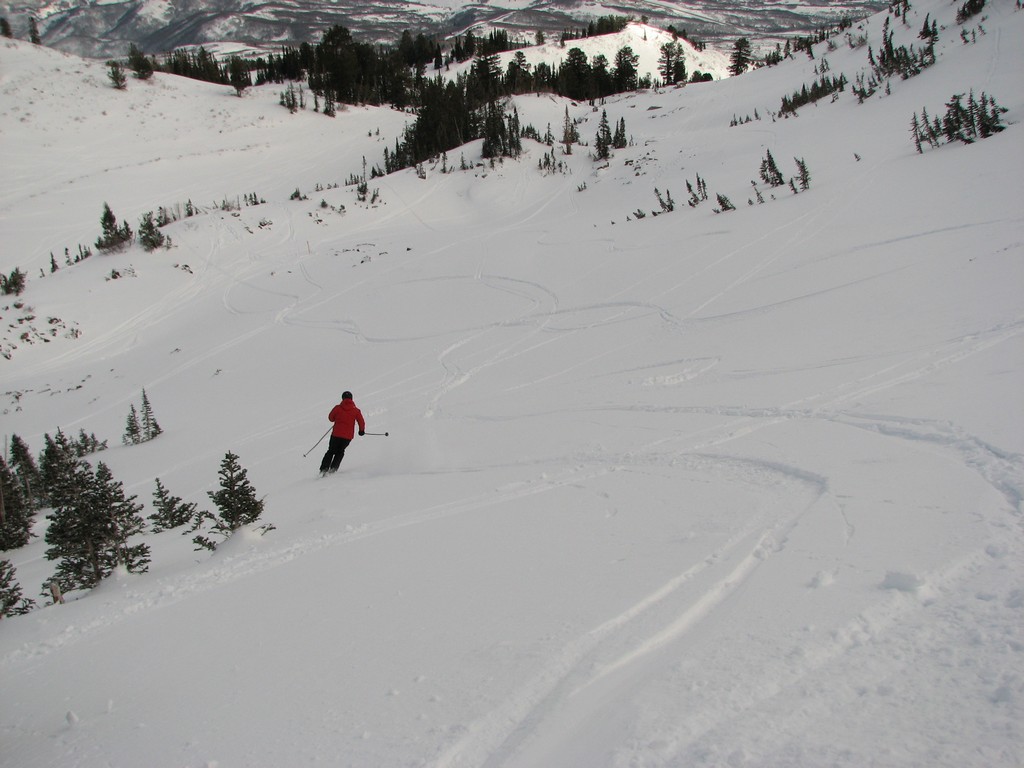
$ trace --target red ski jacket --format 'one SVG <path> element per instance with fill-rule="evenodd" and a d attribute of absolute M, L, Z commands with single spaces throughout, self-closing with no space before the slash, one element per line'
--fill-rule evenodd
<path fill-rule="evenodd" d="M 358 423 L 360 431 L 365 431 L 365 422 L 360 410 L 351 399 L 345 399 L 331 409 L 328 419 L 335 424 L 332 431 L 333 436 L 352 440 L 355 433 L 355 424 Z"/>

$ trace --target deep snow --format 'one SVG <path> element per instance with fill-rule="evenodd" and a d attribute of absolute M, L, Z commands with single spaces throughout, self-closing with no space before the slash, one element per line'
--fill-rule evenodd
<path fill-rule="evenodd" d="M 246 93 L 164 76 L 114 92 L 101 65 L 11 41 L 0 48 L 0 129 L 6 151 L 0 191 L 4 273 L 19 265 L 30 274 L 22 308 L 3 296 L 3 430 L 42 448 L 43 433 L 93 431 L 112 446 L 98 455 L 148 508 L 156 476 L 175 494 L 207 506 L 224 452 L 238 453 L 277 530 L 238 533 L 211 556 L 174 531 L 147 535 L 154 557 L 148 574 L 115 576 L 93 591 L 0 623 L 0 765 L 7 766 L 815 766 L 1014 766 L 1024 761 L 1022 494 L 1024 490 L 1024 286 L 1021 134 L 1024 15 L 1010 2 L 990 3 L 975 44 L 963 45 L 948 2 L 917 0 L 896 42 L 913 42 L 927 12 L 944 26 L 937 65 L 858 105 L 850 91 L 773 122 L 781 97 L 812 81 L 823 57 L 851 80 L 867 63 L 867 48 L 839 47 L 725 81 L 609 99 L 609 118 L 624 118 L 634 144 L 600 165 L 578 146 L 561 174 L 537 170 L 546 148 L 529 143 L 522 160 L 442 174 L 440 164 L 371 181 L 380 202 L 360 205 L 345 179 L 380 159 L 410 116 L 386 109 L 349 108 L 333 119 L 281 109 L 275 87 Z M 204 212 L 166 227 L 172 250 L 98 255 L 48 276 L 49 255 L 96 240 L 103 201 L 135 227 L 142 212 L 192 201 Z M 971 89 L 997 97 L 1010 128 L 987 141 L 915 152 L 907 131 L 913 111 L 940 114 L 950 95 Z M 336 478 L 315 477 L 327 412 L 347 388 L 381 437 L 357 438 Z M 567 105 L 591 143 L 600 111 L 545 95 L 516 99 L 523 123 L 559 131 Z M 810 191 L 764 190 L 765 205 L 746 205 L 766 148 L 789 176 L 804 157 L 813 176 Z M 165 434 L 139 447 L 120 446 L 126 416 L 145 386 Z M 9 557 L 30 597 L 50 574 L 41 537 Z M 712 200 L 689 209 L 684 182 L 706 178 Z M 266 204 L 224 212 L 213 205 L 254 191 Z M 448 168 L 478 161 L 477 144 L 447 155 Z M 677 210 L 658 217 L 655 190 L 671 192 Z M 882 16 L 859 28 L 878 49 Z M 714 214 L 716 193 L 728 195 L 738 210 Z"/>

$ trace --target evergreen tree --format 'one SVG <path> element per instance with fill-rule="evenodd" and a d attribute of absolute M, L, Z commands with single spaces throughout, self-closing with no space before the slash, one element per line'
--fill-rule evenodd
<path fill-rule="evenodd" d="M 105 251 L 113 251 L 124 247 L 131 241 L 133 233 L 126 221 L 122 226 L 118 226 L 116 217 L 106 202 L 101 217 L 102 234 L 95 243 L 98 250 Z"/>
<path fill-rule="evenodd" d="M 0 293 L 7 295 L 13 294 L 18 296 L 24 291 L 26 283 L 26 275 L 23 271 L 16 267 L 9 276 L 0 274 Z"/>
<path fill-rule="evenodd" d="M 143 530 L 142 505 L 135 502 L 135 496 L 125 497 L 121 483 L 114 480 L 108 467 L 100 461 L 94 474 L 86 461 L 78 460 L 74 470 L 75 492 L 67 495 L 48 517 L 50 524 L 44 540 L 51 546 L 46 552 L 47 559 L 59 561 L 52 581 L 56 581 L 64 592 L 75 589 L 94 587 L 117 567 L 122 566 L 130 572 L 145 572 L 149 563 L 149 546 L 144 543 L 129 545 L 129 538 Z"/>
<path fill-rule="evenodd" d="M 565 155 L 572 155 L 572 146 L 579 141 L 580 137 L 575 122 L 570 117 L 566 106 L 564 119 L 563 132 L 561 143 L 563 144 Z"/>
<path fill-rule="evenodd" d="M 46 552 L 47 559 L 60 561 L 55 576 L 50 580 L 58 583 L 62 591 L 96 585 L 104 575 L 101 561 L 102 549 L 101 543 L 110 535 L 106 519 L 91 506 L 88 490 L 92 480 L 91 467 L 83 460 L 76 459 L 60 493 L 54 493 L 53 510 L 47 517 L 50 522 L 44 539 L 49 546 Z"/>
<path fill-rule="evenodd" d="M 133 402 L 130 406 L 130 411 L 126 421 L 125 431 L 122 440 L 125 445 L 134 445 L 142 442 L 142 429 L 137 411 Z"/>
<path fill-rule="evenodd" d="M 660 56 L 658 64 L 658 68 L 664 83 L 668 85 L 686 81 L 686 74 L 684 50 L 678 42 L 673 41 L 663 44 L 660 48 Z"/>
<path fill-rule="evenodd" d="M 228 64 L 228 77 L 230 85 L 235 89 L 237 96 L 241 97 L 244 90 L 252 85 L 251 73 L 246 63 L 240 56 L 235 55 L 230 57 Z"/>
<path fill-rule="evenodd" d="M 40 497 L 43 492 L 43 485 L 41 481 L 40 472 L 32 453 L 27 445 L 16 433 L 11 439 L 10 454 L 11 458 L 10 467 L 17 479 L 23 497 L 31 510 L 38 509 Z"/>
<path fill-rule="evenodd" d="M 612 147 L 618 149 L 624 149 L 628 144 L 624 117 L 619 119 L 612 141 Z"/>
<path fill-rule="evenodd" d="M 917 113 L 915 112 L 912 117 L 911 129 L 913 143 L 918 154 L 923 153 L 921 138 L 921 130 L 919 125 Z"/>
<path fill-rule="evenodd" d="M 154 66 L 153 61 L 149 58 L 133 43 L 129 46 L 128 57 L 128 64 L 137 79 L 144 80 L 151 78 L 154 72 Z"/>
<path fill-rule="evenodd" d="M 80 429 L 78 439 L 73 443 L 73 447 L 77 456 L 82 457 L 102 450 L 106 450 L 107 446 L 106 441 L 101 441 L 96 437 L 95 433 L 86 434 L 84 429 Z"/>
<path fill-rule="evenodd" d="M 108 62 L 108 77 L 113 87 L 119 90 L 125 90 L 127 86 L 127 79 L 120 61 L 112 60 Z"/>
<path fill-rule="evenodd" d="M 731 202 L 727 196 L 721 194 L 717 194 L 717 198 L 720 208 L 721 212 L 730 211 L 735 211 L 735 206 Z"/>
<path fill-rule="evenodd" d="M 805 160 L 802 158 L 794 158 L 798 169 L 798 175 L 797 177 L 799 184 L 801 190 L 809 190 L 810 182 L 811 177 Z"/>
<path fill-rule="evenodd" d="M 766 150 L 766 156 L 762 161 L 760 168 L 760 178 L 767 184 L 773 187 L 778 187 L 785 183 L 782 173 L 778 168 L 770 150 Z"/>
<path fill-rule="evenodd" d="M 599 160 L 607 160 L 610 156 L 610 150 L 612 142 L 612 136 L 609 124 L 606 110 L 602 110 L 602 115 L 600 120 L 596 137 L 595 148 L 595 157 Z"/>
<path fill-rule="evenodd" d="M 5 17 L 0 17 L 0 35 L 7 38 L 13 38 L 13 34 L 12 29 L 9 23 Z"/>
<path fill-rule="evenodd" d="M 141 416 L 142 438 L 146 441 L 153 439 L 163 432 L 155 418 L 148 396 L 144 388 L 142 391 L 142 412 Z"/>
<path fill-rule="evenodd" d="M 152 251 L 170 244 L 168 238 L 161 232 L 156 223 L 152 212 L 147 212 L 143 214 L 140 224 L 138 233 L 140 242 L 146 251 Z"/>
<path fill-rule="evenodd" d="M 1 456 L 0 459 L 0 550 L 18 549 L 28 543 L 31 537 L 32 511 L 24 496 L 19 481 Z"/>
<path fill-rule="evenodd" d="M 107 563 L 110 569 L 120 566 L 133 573 L 147 572 L 150 561 L 150 549 L 147 543 L 141 542 L 133 545 L 129 543 L 130 538 L 144 531 L 145 525 L 142 515 L 143 504 L 136 502 L 136 496 L 125 497 L 122 482 L 114 480 L 111 472 L 105 463 L 99 461 L 95 475 L 95 490 L 97 501 L 101 507 L 106 506 L 112 525 L 112 535 L 108 544 Z"/>
<path fill-rule="evenodd" d="M 14 568 L 11 562 L 7 560 L 0 560 L 0 619 L 9 616 L 24 614 L 31 610 L 34 606 L 34 600 L 23 598 L 20 585 L 16 582 Z"/>
<path fill-rule="evenodd" d="M 48 433 L 44 435 L 44 447 L 40 455 L 39 467 L 42 484 L 46 499 L 50 506 L 57 506 L 68 502 L 77 494 L 80 481 L 77 472 L 79 458 L 72 444 L 59 428 L 54 439 Z"/>
<path fill-rule="evenodd" d="M 614 82 L 618 93 L 637 89 L 638 79 L 637 65 L 640 57 L 634 53 L 631 47 L 625 46 L 616 53 L 615 59 Z"/>
<path fill-rule="evenodd" d="M 197 507 L 196 503 L 184 503 L 180 497 L 172 496 L 162 484 L 159 478 L 156 478 L 156 488 L 153 495 L 153 502 L 156 512 L 148 517 L 152 524 L 154 533 L 182 526 L 190 522 L 196 517 Z"/>
<path fill-rule="evenodd" d="M 31 43 L 37 45 L 41 44 L 41 39 L 36 18 L 30 16 L 28 25 L 29 31 L 29 39 Z"/>
<path fill-rule="evenodd" d="M 746 38 L 739 38 L 735 43 L 731 57 L 729 71 L 730 75 L 737 76 L 744 73 L 748 68 L 752 60 L 751 47 L 749 40 Z"/>
<path fill-rule="evenodd" d="M 591 67 L 586 53 L 577 47 L 569 50 L 563 63 L 558 69 L 558 93 L 574 100 L 582 100 L 588 97 L 591 84 Z"/>
<path fill-rule="evenodd" d="M 255 491 L 248 479 L 246 470 L 238 463 L 239 457 L 229 451 L 222 460 L 220 472 L 220 490 L 207 492 L 219 512 L 213 517 L 214 521 L 212 531 L 226 537 L 242 526 L 255 522 L 262 514 L 264 502 L 256 497 Z M 196 536 L 194 541 L 201 546 L 214 550 L 217 544 L 203 536 Z"/>
<path fill-rule="evenodd" d="M 958 10 L 956 17 L 956 24 L 963 24 L 968 18 L 981 12 L 985 4 L 985 0 L 967 0 Z"/>

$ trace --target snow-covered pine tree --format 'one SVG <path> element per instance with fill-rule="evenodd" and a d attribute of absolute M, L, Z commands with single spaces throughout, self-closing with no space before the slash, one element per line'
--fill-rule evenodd
<path fill-rule="evenodd" d="M 127 86 L 127 78 L 120 62 L 116 60 L 112 60 L 108 62 L 108 77 L 113 87 L 118 90 L 125 90 Z"/>
<path fill-rule="evenodd" d="M 251 73 L 244 59 L 236 54 L 230 57 L 228 64 L 228 78 L 230 85 L 235 89 L 237 97 L 241 97 L 244 90 L 252 85 Z"/>
<path fill-rule="evenodd" d="M 28 543 L 31 537 L 32 516 L 30 506 L 26 501 L 17 478 L 2 457 L 0 457 L 0 550 L 10 550 L 19 548 Z"/>
<path fill-rule="evenodd" d="M 107 564 L 112 571 L 116 566 L 124 567 L 128 572 L 138 573 L 147 571 L 150 561 L 150 546 L 143 542 L 130 544 L 131 537 L 143 532 L 146 526 L 142 517 L 143 504 L 136 502 L 136 495 L 125 496 L 122 482 L 115 480 L 108 466 L 103 462 L 99 462 L 93 480 L 93 485 L 96 502 L 100 508 L 105 508 L 110 519 L 110 534 Z"/>
<path fill-rule="evenodd" d="M 921 140 L 921 131 L 916 111 L 912 117 L 911 127 L 910 129 L 915 149 L 918 154 L 922 154 L 923 152 Z"/>
<path fill-rule="evenodd" d="M 156 478 L 156 488 L 153 495 L 153 505 L 156 512 L 149 516 L 154 532 L 159 532 L 182 526 L 192 521 L 196 514 L 197 505 L 193 503 L 184 503 L 180 497 L 171 495 L 158 478 Z"/>
<path fill-rule="evenodd" d="M 630 46 L 625 46 L 618 50 L 615 56 L 613 78 L 617 92 L 624 92 L 636 90 L 638 86 L 638 74 L 637 67 L 639 60 L 639 56 L 635 54 Z"/>
<path fill-rule="evenodd" d="M 209 491 L 208 495 L 218 509 L 218 514 L 210 516 L 215 520 L 211 530 L 227 538 L 237 529 L 258 520 L 263 511 L 264 502 L 256 497 L 255 491 L 248 479 L 246 470 L 239 464 L 239 457 L 229 451 L 221 462 L 220 477 L 220 489 L 216 491 Z M 216 543 L 204 536 L 198 535 L 193 539 L 198 545 L 210 549 L 216 549 Z"/>
<path fill-rule="evenodd" d="M 78 459 L 75 471 L 77 493 L 64 498 L 48 517 L 50 524 L 44 540 L 51 546 L 46 552 L 47 559 L 59 561 L 51 581 L 56 581 L 62 591 L 94 587 L 119 565 L 131 572 L 145 572 L 149 563 L 149 546 L 144 543 L 129 545 L 129 538 L 144 529 L 141 504 L 135 503 L 135 496 L 125 498 L 122 483 L 114 480 L 108 467 L 100 461 L 95 474 L 87 462 Z"/>
<path fill-rule="evenodd" d="M 130 411 L 126 420 L 126 425 L 122 440 L 125 445 L 133 445 L 142 442 L 142 429 L 137 411 L 133 402 L 130 406 Z"/>
<path fill-rule="evenodd" d="M 808 190 L 810 185 L 811 176 L 808 168 L 805 159 L 801 158 L 794 158 L 797 165 L 798 173 L 797 178 L 801 190 Z"/>
<path fill-rule="evenodd" d="M 566 106 L 565 112 L 562 137 L 561 142 L 564 148 L 564 152 L 567 156 L 572 154 L 572 146 L 579 141 L 580 137 L 574 121 L 570 117 Z"/>
<path fill-rule="evenodd" d="M 64 486 L 59 493 L 54 493 L 53 510 L 47 517 L 50 523 L 45 534 L 45 541 L 49 546 L 45 554 L 48 560 L 59 560 L 56 572 L 51 580 L 58 583 L 62 591 L 95 586 L 102 579 L 101 543 L 109 534 L 107 522 L 94 508 L 90 501 L 88 489 L 92 479 L 91 467 L 83 460 L 76 459 L 72 469 L 73 475 L 64 481 Z"/>
<path fill-rule="evenodd" d="M 146 441 L 153 439 L 163 432 L 155 417 L 148 396 L 144 388 L 142 391 L 142 408 L 141 416 L 142 438 Z"/>
<path fill-rule="evenodd" d="M 760 166 L 760 178 L 768 185 L 774 187 L 782 186 L 785 181 L 770 151 L 766 149 L 766 155 Z"/>
<path fill-rule="evenodd" d="M 133 72 L 136 78 L 142 80 L 147 80 L 152 77 L 154 70 L 153 62 L 133 43 L 129 47 L 127 59 L 129 67 Z"/>
<path fill-rule="evenodd" d="M 154 218 L 153 212 L 150 211 L 143 214 L 140 222 L 138 233 L 140 242 L 144 249 L 150 252 L 162 247 L 169 246 L 168 238 L 161 232 Z"/>
<path fill-rule="evenodd" d="M 748 38 L 740 38 L 736 40 L 730 61 L 729 73 L 733 76 L 737 76 L 745 72 L 749 66 L 752 60 L 751 46 Z"/>
<path fill-rule="evenodd" d="M 78 492 L 78 484 L 80 480 L 77 473 L 79 458 L 74 447 L 59 427 L 54 439 L 48 433 L 44 435 L 44 447 L 40 455 L 39 467 L 43 493 L 48 504 L 55 507 L 74 497 Z"/>
<path fill-rule="evenodd" d="M 110 251 L 119 249 L 130 243 L 133 235 L 131 228 L 126 222 L 119 227 L 115 216 L 107 203 L 104 203 L 104 208 L 101 218 L 102 233 L 95 244 L 99 251 Z"/>
<path fill-rule="evenodd" d="M 23 597 L 20 586 L 15 579 L 14 567 L 9 560 L 0 560 L 0 619 L 9 616 L 24 614 L 31 610 L 34 606 L 34 601 Z"/>
<path fill-rule="evenodd" d="M 616 129 L 612 139 L 612 147 L 616 149 L 622 149 L 627 147 L 628 142 L 624 118 L 621 118 L 616 125 Z"/>
<path fill-rule="evenodd" d="M 595 143 L 595 158 L 598 160 L 605 160 L 609 159 L 612 142 L 612 135 L 606 110 L 602 110 L 602 114 L 597 131 Z"/>
<path fill-rule="evenodd" d="M 17 479 L 23 496 L 30 510 L 39 509 L 40 495 L 43 491 L 40 473 L 39 469 L 29 447 L 18 435 L 14 434 L 11 439 L 10 454 L 11 458 L 10 467 Z"/>
<path fill-rule="evenodd" d="M 682 58 L 683 54 L 682 46 L 678 42 L 670 41 L 660 46 L 660 56 L 658 62 L 658 71 L 662 78 L 665 85 L 670 85 L 675 84 L 678 80 L 678 69 L 677 62 Z"/>

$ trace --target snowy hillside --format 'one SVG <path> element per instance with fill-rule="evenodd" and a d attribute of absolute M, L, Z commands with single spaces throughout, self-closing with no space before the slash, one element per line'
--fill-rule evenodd
<path fill-rule="evenodd" d="M 682 49 L 688 73 L 692 75 L 694 71 L 710 74 L 716 80 L 729 76 L 730 54 L 711 46 L 699 51 L 687 40 L 674 38 L 672 34 L 645 24 L 630 23 L 620 32 L 574 40 L 563 45 L 556 41 L 525 48 L 520 51 L 529 66 L 535 68 L 539 62 L 554 67 L 562 67 L 569 51 L 576 47 L 584 52 L 591 62 L 595 56 L 604 56 L 610 67 L 614 67 L 616 52 L 628 46 L 638 58 L 636 68 L 639 77 L 650 76 L 653 82 L 663 80 L 659 70 L 659 61 L 662 45 L 677 42 Z M 505 72 L 510 61 L 516 56 L 516 50 L 498 54 L 500 71 Z M 461 64 L 449 67 L 446 71 L 446 76 L 452 76 L 470 69 L 474 61 L 469 60 Z"/>
<path fill-rule="evenodd" d="M 45 434 L 91 432 L 111 446 L 87 459 L 104 462 L 151 514 L 156 477 L 173 494 L 209 510 L 225 452 L 238 454 L 275 530 L 244 529 L 209 553 L 175 530 L 138 536 L 153 552 L 148 573 L 120 573 L 54 607 L 39 593 L 57 565 L 45 559 L 46 509 L 29 546 L 3 554 L 36 610 L 0 620 L 0 766 L 504 766 L 1016 766 L 1024 762 L 1024 530 L 1024 268 L 1023 13 L 1004 0 L 958 26 L 946 0 L 914 0 L 906 22 L 890 20 L 895 44 L 920 47 L 925 16 L 938 22 L 937 62 L 910 79 L 892 78 L 861 104 L 852 89 L 882 49 L 883 15 L 780 65 L 722 81 L 613 98 L 598 110 L 545 95 L 516 99 L 522 123 L 559 134 L 567 107 L 587 145 L 564 151 L 526 140 L 521 160 L 479 165 L 478 142 L 423 168 L 369 181 L 372 204 L 344 182 L 380 160 L 412 115 L 353 106 L 333 117 L 279 107 L 279 87 L 245 92 L 159 75 L 115 92 L 103 65 L 14 41 L 0 47 L 0 138 L 6 151 L 0 189 L 0 273 L 27 272 L 22 296 L 0 296 L 2 431 L 41 451 Z M 908 128 L 915 113 L 941 117 L 952 95 L 997 98 L 1007 130 L 977 142 L 915 148 Z M 182 212 L 197 210 L 162 229 L 174 246 L 65 260 L 98 238 L 103 203 L 135 229 L 146 211 Z M 374 434 L 355 438 L 338 476 L 318 477 L 328 410 L 350 389 Z M 848 79 L 847 89 L 776 120 L 781 101 L 823 73 Z M 120 439 L 144 388 L 164 433 L 131 447 Z M 632 139 L 605 163 L 590 156 L 602 108 Z M 758 174 L 769 150 L 788 182 L 805 160 L 810 188 L 769 187 Z M 699 178 L 709 195 L 694 208 L 685 203 Z"/>

